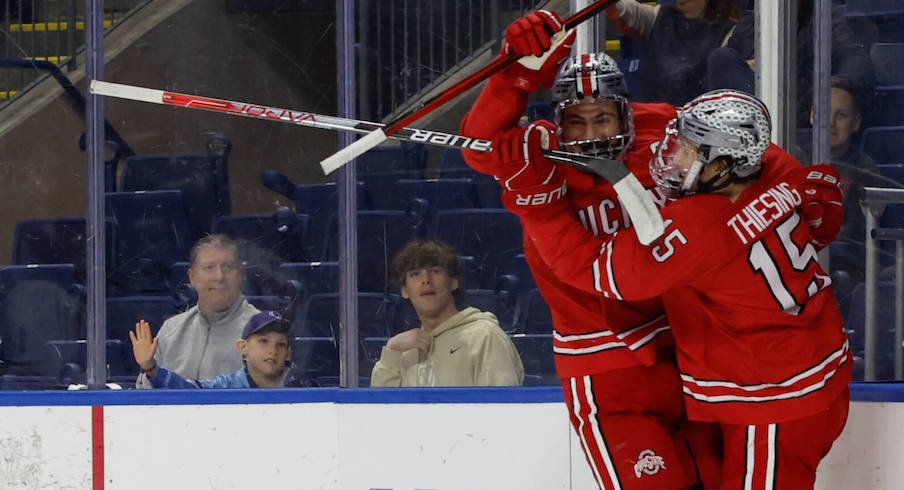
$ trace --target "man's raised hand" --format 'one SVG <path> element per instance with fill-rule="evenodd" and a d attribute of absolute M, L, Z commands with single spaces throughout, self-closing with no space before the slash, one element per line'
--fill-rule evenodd
<path fill-rule="evenodd" d="M 133 348 L 133 352 L 135 359 L 142 371 L 146 372 L 152 370 L 156 367 L 156 362 L 154 359 L 154 355 L 157 349 L 158 343 L 157 338 L 153 337 L 150 326 L 146 321 L 142 319 L 136 325 L 134 332 L 130 331 L 129 335 Z"/>

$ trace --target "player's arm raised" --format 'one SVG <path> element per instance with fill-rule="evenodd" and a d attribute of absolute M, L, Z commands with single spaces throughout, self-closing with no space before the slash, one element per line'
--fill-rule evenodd
<path fill-rule="evenodd" d="M 491 77 L 469 113 L 463 119 L 460 132 L 466 136 L 484 139 L 498 138 L 503 132 L 517 126 L 526 109 L 528 96 L 541 85 L 548 87 L 553 83 L 560 64 L 569 56 L 574 39 L 574 33 L 562 32 L 562 19 L 554 12 L 542 10 L 521 17 L 508 26 L 503 47 L 500 56 L 507 56 L 511 51 L 520 56 L 529 56 L 511 65 L 501 72 Z M 492 167 L 498 162 L 497 155 L 463 151 L 466 162 L 477 171 L 486 174 L 494 174 Z"/>

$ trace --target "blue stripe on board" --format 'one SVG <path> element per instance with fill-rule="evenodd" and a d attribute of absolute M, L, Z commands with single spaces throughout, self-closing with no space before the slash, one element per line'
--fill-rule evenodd
<path fill-rule="evenodd" d="M 0 391 L 0 406 L 27 406 L 158 405 L 260 404 L 313 403 L 368 404 L 463 403 L 562 403 L 562 393 L 560 387 L 531 387 L 525 388 L 424 388 L 379 389 L 361 388 L 355 389 L 319 388 L 261 390 L 148 390 L 68 391 Z M 904 402 L 904 383 L 852 383 L 851 388 L 852 401 L 871 402 Z"/>

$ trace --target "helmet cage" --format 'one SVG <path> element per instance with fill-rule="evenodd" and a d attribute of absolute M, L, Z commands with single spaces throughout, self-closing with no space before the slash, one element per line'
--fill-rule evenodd
<path fill-rule="evenodd" d="M 606 96 L 595 98 L 560 102 L 556 107 L 556 118 L 558 122 L 558 136 L 560 149 L 572 153 L 615 160 L 621 160 L 631 147 L 634 139 L 633 112 L 629 103 L 623 96 Z M 606 102 L 614 102 L 620 122 L 619 134 L 594 139 L 565 141 L 563 137 L 563 121 L 566 108 L 573 105 Z"/>
<path fill-rule="evenodd" d="M 673 118 L 666 127 L 665 135 L 658 145 L 654 156 L 650 162 L 650 174 L 657 186 L 667 198 L 673 199 L 694 194 L 696 190 L 701 171 L 707 162 L 704 162 L 705 157 L 695 144 L 681 136 L 678 131 L 676 122 Z"/>

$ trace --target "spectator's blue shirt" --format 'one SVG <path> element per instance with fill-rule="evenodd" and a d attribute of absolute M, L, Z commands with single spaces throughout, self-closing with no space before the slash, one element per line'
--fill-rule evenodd
<path fill-rule="evenodd" d="M 159 368 L 156 376 L 149 380 L 154 389 L 227 389 L 258 388 L 247 372 L 248 367 L 244 366 L 234 373 L 221 375 L 211 379 L 195 380 L 186 379 L 164 368 Z M 310 387 L 319 385 L 313 379 L 297 376 L 293 365 L 284 370 L 282 379 L 284 387 Z"/>

